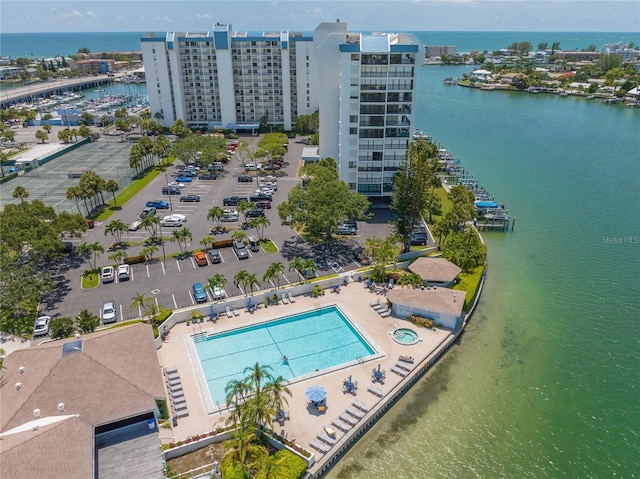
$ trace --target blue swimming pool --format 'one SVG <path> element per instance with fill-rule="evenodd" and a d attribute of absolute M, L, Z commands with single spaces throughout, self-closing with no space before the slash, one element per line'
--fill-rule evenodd
<path fill-rule="evenodd" d="M 195 347 L 206 383 L 213 402 L 221 405 L 225 404 L 226 396 L 224 390 L 230 380 L 244 378 L 244 368 L 253 366 L 256 362 L 272 368 L 271 373 L 276 377 L 280 375 L 287 380 L 332 367 L 374 354 L 376 352 L 358 332 L 337 306 L 331 306 L 264 323 L 210 336 L 205 339 L 195 340 Z M 282 361 L 285 355 L 288 361 Z"/>

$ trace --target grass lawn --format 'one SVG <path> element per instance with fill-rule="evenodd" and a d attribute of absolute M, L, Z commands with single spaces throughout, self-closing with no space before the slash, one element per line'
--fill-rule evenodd
<path fill-rule="evenodd" d="M 109 201 L 108 206 L 94 219 L 97 221 L 103 221 L 109 218 L 114 212 L 118 210 L 154 179 L 165 171 L 167 166 L 171 164 L 176 158 L 167 158 L 164 162 L 162 167 L 156 166 L 141 177 L 133 180 L 127 187 L 117 194 L 115 204 L 113 200 Z"/>
<path fill-rule="evenodd" d="M 452 209 L 453 205 L 448 196 L 448 194 L 442 186 L 435 191 L 436 195 L 440 199 L 441 205 L 440 209 L 433 212 L 432 217 L 434 223 L 440 221 L 443 216 Z M 428 219 L 428 213 L 424 215 Z"/>
<path fill-rule="evenodd" d="M 484 272 L 484 266 L 479 266 L 469 273 L 459 273 L 458 280 L 453 289 L 466 292 L 464 307 L 464 311 L 468 311 L 472 304 L 475 295 L 481 281 L 483 270 Z"/>
<path fill-rule="evenodd" d="M 83 274 L 81 284 L 83 289 L 92 289 L 98 286 L 100 281 L 100 277 L 99 270 L 94 270 L 92 271 L 88 271 Z"/>
<path fill-rule="evenodd" d="M 262 249 L 265 253 L 272 254 L 276 254 L 279 250 L 278 248 L 272 240 L 268 239 L 264 239 L 260 241 L 260 245 Z"/>

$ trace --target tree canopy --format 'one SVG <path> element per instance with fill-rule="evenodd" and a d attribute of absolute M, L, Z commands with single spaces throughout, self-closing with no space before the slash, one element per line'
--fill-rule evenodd
<path fill-rule="evenodd" d="M 348 185 L 339 179 L 335 159 L 327 158 L 304 168 L 304 173 L 307 178 L 305 186 L 297 185 L 291 190 L 287 199 L 278 206 L 278 214 L 282 224 L 292 226 L 298 229 L 303 229 L 308 233 L 315 236 L 324 235 L 326 239 L 330 239 L 333 231 L 341 221 L 352 218 L 365 219 L 370 203 L 366 196 L 356 192 L 350 191 Z"/>

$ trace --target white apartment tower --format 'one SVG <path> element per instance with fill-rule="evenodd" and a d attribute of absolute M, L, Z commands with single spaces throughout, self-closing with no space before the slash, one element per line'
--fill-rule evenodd
<path fill-rule="evenodd" d="M 245 32 L 232 32 L 231 25 L 216 24 L 211 32 L 168 32 L 165 38 L 143 37 L 141 42 L 149 100 L 152 112 L 163 114 L 162 125 L 169 126 L 181 118 L 188 126 L 240 130 L 257 130 L 261 118 L 266 117 L 268 124 L 290 130 L 297 115 L 314 113 L 319 107 L 311 88 L 311 78 L 315 74 L 311 48 L 312 38 L 299 33 L 279 32 L 265 32 L 256 35 Z"/>
<path fill-rule="evenodd" d="M 283 31 L 254 34 L 232 31 L 230 25 L 216 24 L 210 33 L 167 33 L 166 38 L 141 38 L 148 93 L 152 112 L 163 113 L 163 125 L 168 126 L 182 118 L 188 126 L 242 130 L 257 130 L 261 118 L 266 116 L 268 124 L 290 129 L 297 116 L 320 111 L 320 158 L 331 157 L 337 161 L 340 177 L 353 190 L 369 196 L 390 196 L 394 174 L 403 159 L 412 136 L 418 63 L 424 58 L 424 48 L 413 35 L 384 33 L 349 33 L 345 22 L 319 24 L 311 36 Z"/>

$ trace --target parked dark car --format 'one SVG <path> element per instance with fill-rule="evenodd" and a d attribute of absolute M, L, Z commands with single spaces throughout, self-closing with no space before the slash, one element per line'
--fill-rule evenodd
<path fill-rule="evenodd" d="M 205 174 L 201 174 L 198 178 L 201 180 L 215 180 L 217 179 L 217 175 L 213 173 L 203 173 Z"/>
<path fill-rule="evenodd" d="M 239 260 L 246 259 L 250 256 L 249 255 L 248 250 L 242 241 L 235 241 L 233 246 L 237 256 Z"/>
<path fill-rule="evenodd" d="M 238 178 L 238 182 L 253 182 L 253 177 L 248 175 L 239 175 Z"/>
<path fill-rule="evenodd" d="M 212 264 L 214 264 L 221 263 L 222 259 L 220 254 L 218 250 L 209 250 L 208 252 L 209 258 Z"/>
<path fill-rule="evenodd" d="M 271 209 L 271 202 L 267 200 L 260 200 L 256 202 L 256 204 L 257 208 L 264 209 Z"/>
<path fill-rule="evenodd" d="M 257 193 L 255 194 L 250 196 L 250 201 L 255 202 L 257 202 L 263 200 L 270 201 L 272 200 L 272 196 L 266 193 Z"/>
<path fill-rule="evenodd" d="M 426 245 L 427 243 L 427 239 L 425 235 L 421 233 L 417 233 L 419 234 L 413 234 L 411 237 L 411 245 Z"/>
<path fill-rule="evenodd" d="M 246 216 L 247 218 L 251 218 L 265 216 L 264 210 L 262 209 L 254 209 L 246 212 Z"/>
<path fill-rule="evenodd" d="M 175 195 L 179 195 L 181 194 L 181 190 L 177 187 L 174 187 L 166 186 L 162 188 L 162 194 Z"/>
<path fill-rule="evenodd" d="M 183 202 L 200 202 L 200 198 L 198 195 L 192 194 L 188 194 L 190 195 L 187 195 L 180 197 L 180 201 Z"/>
<path fill-rule="evenodd" d="M 226 206 L 237 206 L 237 205 L 240 201 L 245 200 L 246 202 L 246 198 L 244 198 L 236 196 L 231 196 L 223 199 L 223 205 Z"/>

